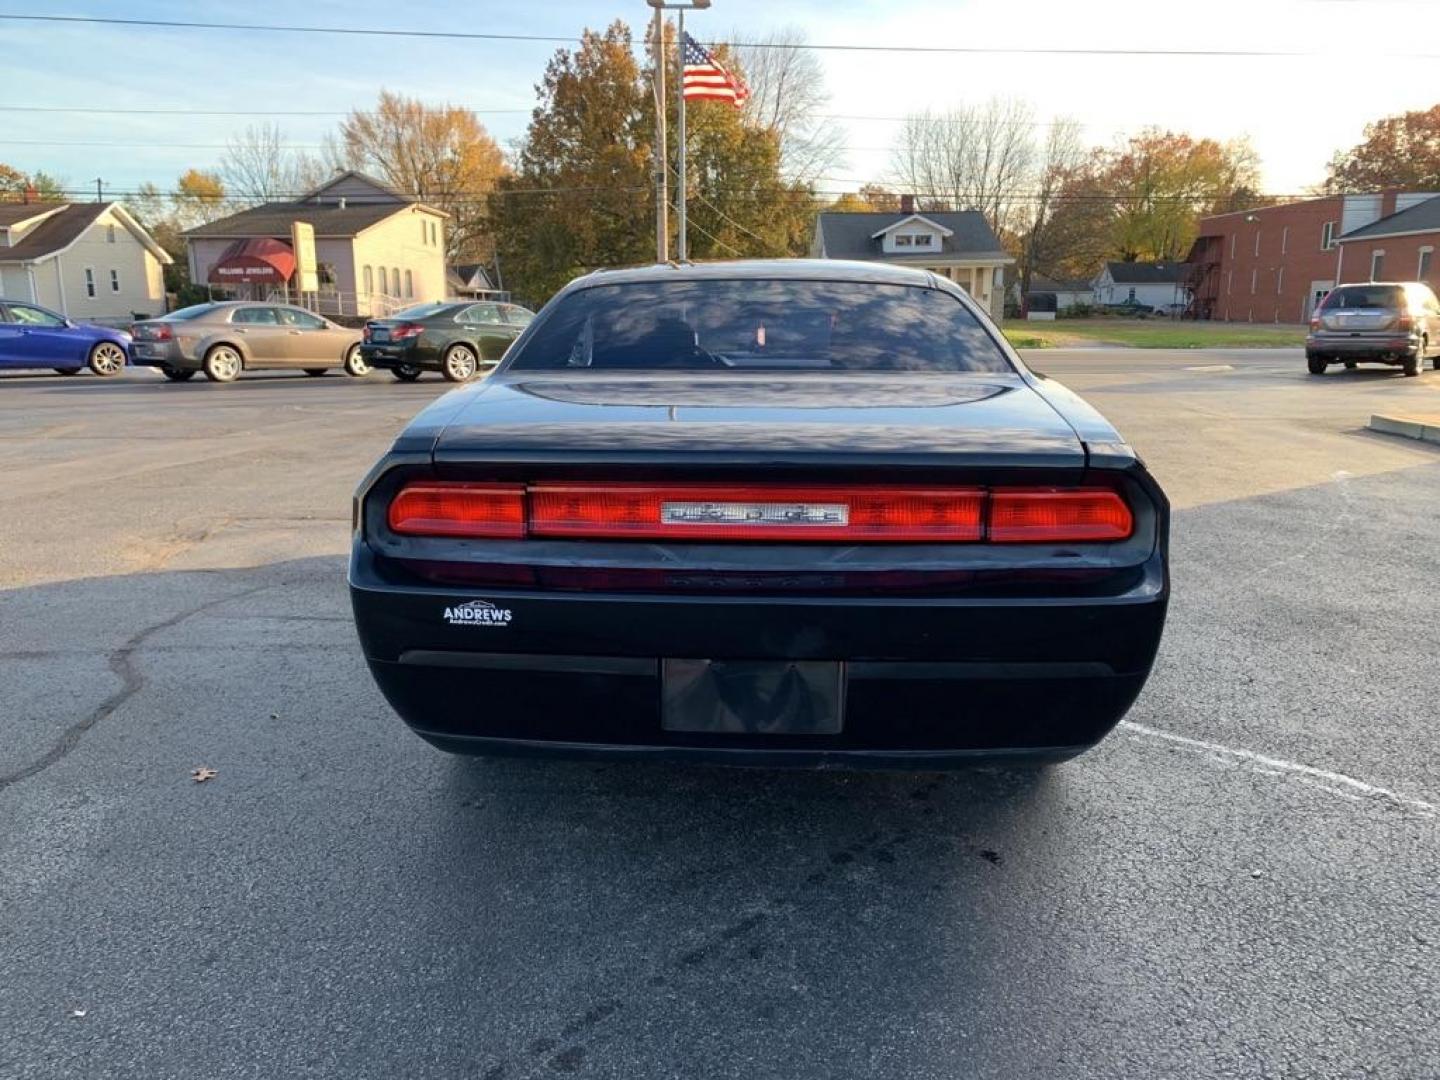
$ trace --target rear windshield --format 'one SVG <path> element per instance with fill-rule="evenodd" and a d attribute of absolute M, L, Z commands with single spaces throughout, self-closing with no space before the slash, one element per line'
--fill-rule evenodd
<path fill-rule="evenodd" d="M 719 280 L 621 284 L 580 289 L 563 298 L 542 318 L 511 362 L 512 369 L 528 371 L 585 368 L 601 370 L 768 370 L 1010 372 L 1008 359 L 972 313 L 954 296 L 936 289 L 863 283 L 778 280 Z"/>
<path fill-rule="evenodd" d="M 161 317 L 165 321 L 184 321 L 198 318 L 215 309 L 219 305 L 211 303 L 203 303 L 182 308 Z"/>
<path fill-rule="evenodd" d="M 428 318 L 457 307 L 457 305 L 440 303 L 427 303 L 406 308 L 395 313 L 391 318 L 397 319 L 414 320 Z"/>
<path fill-rule="evenodd" d="M 1346 286 L 1333 290 L 1324 301 L 1323 308 L 1327 311 L 1342 309 L 1373 308 L 1403 308 L 1403 291 L 1400 287 L 1391 285 L 1375 285 L 1373 286 Z"/>

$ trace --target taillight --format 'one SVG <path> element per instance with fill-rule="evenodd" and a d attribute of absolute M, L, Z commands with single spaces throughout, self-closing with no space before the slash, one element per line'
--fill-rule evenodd
<path fill-rule="evenodd" d="M 167 341 L 172 339 L 172 331 L 169 324 L 161 322 L 155 324 L 149 328 L 154 340 L 159 341 Z"/>
<path fill-rule="evenodd" d="M 1414 325 L 1413 317 L 1408 313 L 1401 313 L 1398 319 L 1397 325 L 1397 329 L 1401 331 L 1408 332 L 1412 330 Z"/>
<path fill-rule="evenodd" d="M 390 334 L 391 340 L 404 340 L 420 336 L 424 329 L 423 325 L 414 323 L 403 323 L 391 328 Z"/>
<path fill-rule="evenodd" d="M 530 487 L 530 533 L 535 536 L 689 540 L 936 541 L 971 541 L 981 539 L 984 490 L 889 487 L 860 487 L 673 485 L 587 484 L 538 484 Z"/>
<path fill-rule="evenodd" d="M 1318 312 L 1312 316 L 1309 322 L 1309 326 L 1310 330 L 1315 331 L 1320 329 L 1322 324 L 1320 316 Z"/>
<path fill-rule="evenodd" d="M 910 486 L 868 486 L 661 484 L 589 482 L 522 484 L 429 481 L 407 485 L 387 509 L 390 528 L 399 535 L 516 539 L 523 537 L 692 541 L 849 542 L 1106 542 L 1128 539 L 1134 531 L 1134 516 L 1122 496 L 1110 488 L 953 488 Z"/>
<path fill-rule="evenodd" d="M 991 493 L 988 535 L 992 543 L 1116 541 L 1128 538 L 1134 529 L 1133 515 L 1124 501 L 1116 492 L 1106 489 L 999 489 Z"/>
<path fill-rule="evenodd" d="M 523 538 L 526 532 L 524 484 L 418 483 L 405 487 L 390 504 L 388 518 L 390 529 L 401 535 L 510 539 Z"/>
<path fill-rule="evenodd" d="M 362 341 L 365 343 L 371 343 L 372 326 L 367 322 L 363 328 L 362 337 Z"/>

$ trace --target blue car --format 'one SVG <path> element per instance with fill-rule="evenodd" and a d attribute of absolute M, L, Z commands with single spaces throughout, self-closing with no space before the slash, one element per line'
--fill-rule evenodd
<path fill-rule="evenodd" d="M 121 375 L 130 360 L 131 336 L 125 332 L 101 326 L 79 324 L 55 312 L 32 304 L 9 301 L 0 297 L 0 370 L 21 369 L 51 369 L 65 375 L 75 375 L 86 365 L 98 376 L 111 377 Z"/>

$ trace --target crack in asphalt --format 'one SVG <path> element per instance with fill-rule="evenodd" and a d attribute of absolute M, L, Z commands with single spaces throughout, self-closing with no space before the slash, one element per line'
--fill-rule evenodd
<path fill-rule="evenodd" d="M 881 866 L 896 863 L 895 849 L 913 840 L 916 830 L 905 828 L 889 833 L 873 832 L 858 840 L 828 853 L 826 861 L 800 879 L 787 893 L 772 898 L 707 935 L 700 943 L 673 952 L 646 976 L 641 972 L 627 980 L 630 992 L 607 995 L 556 1027 L 550 1034 L 533 1040 L 524 1050 L 496 1061 L 480 1075 L 481 1080 L 530 1080 L 553 1073 L 574 1073 L 583 1067 L 589 1047 L 600 1035 L 606 1022 L 624 1013 L 640 993 L 657 991 L 670 984 L 667 972 L 681 976 L 693 973 L 715 958 L 722 949 L 748 937 L 759 937 L 777 918 L 800 907 L 808 891 L 843 873 L 860 858 L 868 857 Z M 997 852 L 966 842 L 964 851 L 998 868 L 1003 860 Z M 941 780 L 933 779 L 910 792 L 913 799 L 925 801 L 940 787 Z M 757 939 L 747 947 L 752 960 L 763 956 L 763 943 Z"/>
<path fill-rule="evenodd" d="M 101 702 L 92 712 L 67 728 L 46 753 L 29 764 L 9 773 L 0 774 L 0 791 L 36 775 L 62 760 L 78 746 L 84 735 L 118 709 L 146 685 L 148 680 L 140 671 L 133 657 L 150 637 L 216 606 L 274 587 L 267 583 L 210 600 L 175 614 L 137 632 L 108 655 L 109 668 L 120 680 L 121 686 Z"/>

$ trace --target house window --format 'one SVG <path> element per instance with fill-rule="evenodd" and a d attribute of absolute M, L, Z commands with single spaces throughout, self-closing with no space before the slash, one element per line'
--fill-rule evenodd
<path fill-rule="evenodd" d="M 397 297 L 401 296 L 402 286 L 401 271 L 397 268 L 392 268 L 391 280 L 393 293 Z"/>
<path fill-rule="evenodd" d="M 112 244 L 116 243 L 116 227 L 113 223 L 107 226 L 107 243 Z"/>
<path fill-rule="evenodd" d="M 412 299 L 414 295 L 412 271 L 406 269 L 404 276 L 404 294 L 406 299 Z"/>
<path fill-rule="evenodd" d="M 1331 250 L 1335 247 L 1334 240 L 1334 222 L 1328 221 L 1322 225 L 1322 250 Z"/>
<path fill-rule="evenodd" d="M 112 293 L 117 293 L 121 292 L 119 275 L 117 269 L 111 269 L 109 274 Z"/>
<path fill-rule="evenodd" d="M 932 247 L 934 238 L 932 234 L 915 234 L 913 237 L 914 247 Z"/>
<path fill-rule="evenodd" d="M 1372 252 L 1371 258 L 1370 277 L 1370 281 L 1378 281 L 1383 280 L 1385 260 L 1385 251 L 1383 249 Z"/>
<path fill-rule="evenodd" d="M 364 291 L 367 295 L 373 292 L 374 281 L 373 278 L 373 270 L 371 266 L 366 265 L 363 270 L 363 277 Z"/>
<path fill-rule="evenodd" d="M 1287 254 L 1288 244 L 1288 225 L 1283 227 L 1282 228 L 1282 238 L 1280 251 L 1281 255 Z"/>
<path fill-rule="evenodd" d="M 1420 248 L 1417 276 L 1417 280 L 1426 281 L 1429 277 L 1431 272 L 1432 262 L 1433 248 L 1428 246 Z"/>
<path fill-rule="evenodd" d="M 432 246 L 438 246 L 438 230 L 437 226 L 434 222 L 430 222 L 430 238 Z"/>
<path fill-rule="evenodd" d="M 387 268 L 381 266 L 379 269 L 379 291 L 382 295 L 389 293 L 389 285 Z"/>
<path fill-rule="evenodd" d="M 95 274 L 93 268 L 86 267 L 84 271 L 85 288 L 87 296 L 92 298 L 96 296 L 96 287 Z"/>
<path fill-rule="evenodd" d="M 424 219 L 421 219 L 422 233 L 422 245 L 428 244 L 428 237 L 429 233 L 428 224 Z"/>
<path fill-rule="evenodd" d="M 908 234 L 897 234 L 894 238 L 894 245 L 897 247 L 911 247 L 914 238 Z"/>

